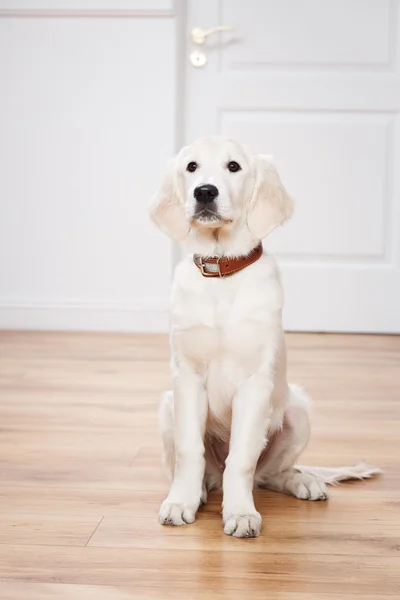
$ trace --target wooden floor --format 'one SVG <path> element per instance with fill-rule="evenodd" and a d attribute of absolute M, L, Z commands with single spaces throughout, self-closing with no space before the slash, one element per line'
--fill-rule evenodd
<path fill-rule="evenodd" d="M 385 468 L 385 474 L 374 481 L 352 483 L 333 488 L 329 503 L 311 503 L 265 491 L 256 493 L 256 504 L 264 519 L 261 538 L 243 540 L 230 538 L 221 532 L 221 496 L 214 494 L 199 513 L 196 524 L 174 529 L 158 525 L 157 510 L 167 491 L 167 482 L 162 473 L 156 416 L 159 393 L 169 385 L 168 346 L 166 337 L 105 334 L 0 333 L 0 600 L 146 600 L 249 599 L 253 600 L 400 599 L 400 337 L 315 335 L 289 334 L 290 379 L 304 385 L 314 399 L 312 440 L 301 462 L 331 466 L 347 464 L 363 457 Z"/>

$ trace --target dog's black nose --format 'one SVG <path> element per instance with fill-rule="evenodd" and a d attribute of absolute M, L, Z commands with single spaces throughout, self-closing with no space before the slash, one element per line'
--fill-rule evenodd
<path fill-rule="evenodd" d="M 197 201 L 203 203 L 209 203 L 215 200 L 219 193 L 218 188 L 211 184 L 205 184 L 200 186 L 199 186 L 194 189 L 194 196 Z"/>

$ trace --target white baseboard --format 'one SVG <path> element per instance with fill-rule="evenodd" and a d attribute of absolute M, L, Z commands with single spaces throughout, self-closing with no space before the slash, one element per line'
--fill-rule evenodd
<path fill-rule="evenodd" d="M 49 330 L 72 331 L 110 331 L 155 333 L 168 331 L 169 323 L 169 310 L 168 303 L 157 303 L 153 301 L 128 304 L 68 302 L 69 303 L 7 301 L 8 302 L 0 302 L 0 329 L 7 330 Z"/>

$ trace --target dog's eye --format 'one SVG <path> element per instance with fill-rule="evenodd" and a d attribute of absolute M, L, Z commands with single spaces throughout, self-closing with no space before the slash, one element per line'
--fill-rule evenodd
<path fill-rule="evenodd" d="M 187 171 L 191 172 L 195 172 L 198 166 L 199 165 L 195 162 L 189 162 L 186 168 Z"/>
<path fill-rule="evenodd" d="M 232 172 L 236 172 L 240 170 L 241 170 L 241 166 L 235 161 L 230 161 L 227 166 L 229 171 Z"/>

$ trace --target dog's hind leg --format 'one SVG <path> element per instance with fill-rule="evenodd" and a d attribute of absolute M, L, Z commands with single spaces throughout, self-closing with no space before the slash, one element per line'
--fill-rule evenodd
<path fill-rule="evenodd" d="M 310 434 L 310 429 L 308 405 L 308 399 L 301 389 L 294 386 L 289 386 L 289 396 L 285 411 L 282 429 L 273 434 L 272 438 L 258 465 L 255 476 L 255 486 L 264 487 L 295 496 L 302 499 L 321 500 L 327 500 L 327 490 L 323 479 L 314 474 L 301 472 L 295 467 L 295 463 L 301 453 L 305 448 L 308 442 Z"/>
<path fill-rule="evenodd" d="M 308 410 L 308 400 L 303 391 L 296 386 L 291 385 L 282 429 L 273 435 L 271 442 L 257 468 L 255 480 L 256 486 L 263 487 L 289 494 L 302 499 L 319 500 L 326 500 L 328 496 L 326 485 L 349 479 L 363 479 L 381 473 L 380 469 L 364 463 L 351 467 L 329 468 L 300 466 L 295 464 L 299 456 L 306 446 L 310 435 L 310 428 Z"/>

